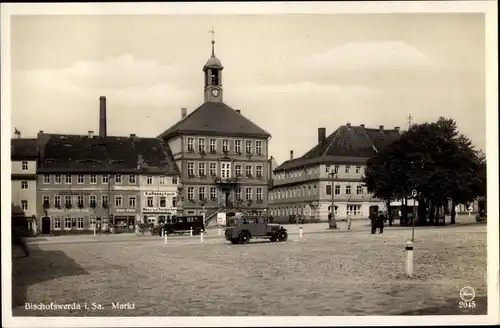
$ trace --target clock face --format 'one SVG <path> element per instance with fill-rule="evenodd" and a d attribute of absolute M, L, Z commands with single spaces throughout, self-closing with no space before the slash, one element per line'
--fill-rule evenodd
<path fill-rule="evenodd" d="M 219 90 L 215 89 L 214 88 L 211 92 L 214 97 L 217 97 L 219 94 Z"/>

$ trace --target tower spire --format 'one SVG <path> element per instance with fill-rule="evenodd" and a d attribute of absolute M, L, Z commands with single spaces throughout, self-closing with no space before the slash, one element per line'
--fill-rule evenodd
<path fill-rule="evenodd" d="M 212 38 L 211 42 L 212 46 L 212 57 L 215 57 L 214 44 L 215 46 L 215 31 L 213 26 L 212 29 L 208 32 L 212 34 Z"/>

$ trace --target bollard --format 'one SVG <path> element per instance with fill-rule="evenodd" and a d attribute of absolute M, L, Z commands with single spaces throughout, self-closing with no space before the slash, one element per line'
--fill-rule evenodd
<path fill-rule="evenodd" d="M 414 262 L 413 255 L 413 250 L 414 246 L 413 242 L 409 241 L 407 241 L 405 245 L 405 247 L 407 254 L 406 272 L 406 276 L 410 278 L 413 276 L 413 266 Z"/>
<path fill-rule="evenodd" d="M 190 235 L 192 238 L 193 235 L 193 231 L 191 226 L 190 228 Z"/>
<path fill-rule="evenodd" d="M 221 236 L 221 228 L 219 225 L 218 230 L 218 236 Z"/>
<path fill-rule="evenodd" d="M 161 233 L 161 237 L 164 237 L 164 231 L 162 228 Z"/>
<path fill-rule="evenodd" d="M 303 234 L 302 225 L 300 225 L 299 230 L 299 238 L 302 239 L 303 238 Z"/>
<path fill-rule="evenodd" d="M 204 232 L 202 230 L 200 233 L 200 242 L 203 243 L 203 236 Z"/>
<path fill-rule="evenodd" d="M 164 244 L 167 244 L 168 240 L 168 239 L 167 235 L 168 236 L 165 232 L 164 237 Z"/>
<path fill-rule="evenodd" d="M 96 236 L 96 229 L 94 225 L 93 234 L 94 232 L 94 236 Z"/>

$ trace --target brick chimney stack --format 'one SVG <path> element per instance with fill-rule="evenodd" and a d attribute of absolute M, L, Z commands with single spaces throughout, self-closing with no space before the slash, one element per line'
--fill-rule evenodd
<path fill-rule="evenodd" d="M 99 136 L 102 137 L 107 137 L 107 114 L 106 101 L 106 97 L 104 96 L 100 96 L 99 99 Z"/>
<path fill-rule="evenodd" d="M 290 150 L 290 160 L 293 160 L 294 156 L 294 151 L 292 150 Z"/>
<path fill-rule="evenodd" d="M 326 138 L 326 128 L 318 128 L 318 143 L 319 143 L 323 142 Z"/>

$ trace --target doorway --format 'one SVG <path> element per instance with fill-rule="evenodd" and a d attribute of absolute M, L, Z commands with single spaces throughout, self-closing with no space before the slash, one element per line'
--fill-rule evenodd
<path fill-rule="evenodd" d="M 49 217 L 42 217 L 41 221 L 42 221 L 41 233 L 44 234 L 50 234 L 51 230 L 51 218 Z"/>

